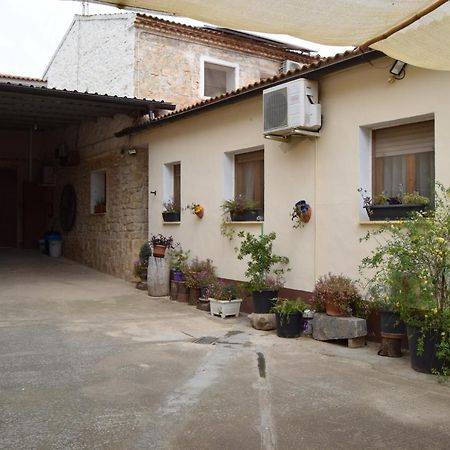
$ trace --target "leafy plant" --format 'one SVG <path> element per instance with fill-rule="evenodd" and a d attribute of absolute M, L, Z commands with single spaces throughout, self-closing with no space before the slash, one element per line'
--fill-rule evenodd
<path fill-rule="evenodd" d="M 295 299 L 295 300 L 284 298 L 279 297 L 275 305 L 271 308 L 271 312 L 275 313 L 279 315 L 281 324 L 285 323 L 283 322 L 289 323 L 291 315 L 302 313 L 308 308 L 308 305 L 299 298 Z"/>
<path fill-rule="evenodd" d="M 240 260 L 247 258 L 247 268 L 245 275 L 248 279 L 248 287 L 253 291 L 273 290 L 270 285 L 270 280 L 276 280 L 278 286 L 283 285 L 283 275 L 286 269 L 285 268 L 289 263 L 289 259 L 284 256 L 280 256 L 273 253 L 273 242 L 276 238 L 276 234 L 272 232 L 269 234 L 256 236 L 250 233 L 241 231 L 237 234 L 241 239 L 241 243 L 238 252 L 237 258 Z"/>
<path fill-rule="evenodd" d="M 173 200 L 169 200 L 165 202 L 164 201 L 163 206 L 165 210 L 164 212 L 173 213 L 178 213 L 180 212 L 180 208 L 178 204 L 174 201 Z"/>
<path fill-rule="evenodd" d="M 229 301 L 237 298 L 237 288 L 234 284 L 226 283 L 223 281 L 216 279 L 211 283 L 209 284 L 208 289 L 208 297 L 213 298 L 217 300 L 224 300 Z"/>
<path fill-rule="evenodd" d="M 440 338 L 436 348 L 440 358 L 446 362 L 444 371 L 449 371 L 448 365 L 450 360 L 450 204 L 449 191 L 440 184 L 436 184 L 436 203 L 435 209 L 426 213 L 417 212 L 400 225 L 386 224 L 374 231 L 368 233 L 362 240 L 374 239 L 378 245 L 361 263 L 360 271 L 366 275 L 368 287 L 376 292 L 384 293 L 385 299 L 397 307 L 404 322 L 420 329 L 418 352 L 423 351 L 423 340 L 428 333 L 437 333 Z"/>
<path fill-rule="evenodd" d="M 192 214 L 194 214 L 195 215 L 200 213 L 204 208 L 201 204 L 195 203 L 193 203 L 188 205 L 187 204 L 186 208 L 191 210 Z"/>
<path fill-rule="evenodd" d="M 147 259 L 147 263 L 141 262 L 140 260 L 134 261 L 133 272 L 134 277 L 138 278 L 142 280 L 146 280 L 147 278 L 147 273 L 148 261 Z"/>
<path fill-rule="evenodd" d="M 403 195 L 402 199 L 402 203 L 405 204 L 411 204 L 428 205 L 430 202 L 429 198 L 421 195 L 416 191 L 412 193 L 407 193 Z"/>
<path fill-rule="evenodd" d="M 212 260 L 209 259 L 205 260 L 199 260 L 197 257 L 192 260 L 190 264 L 185 265 L 182 270 L 184 275 L 187 286 L 191 288 L 198 288 L 209 285 L 215 280 L 216 276 L 216 270 L 212 263 Z"/>
<path fill-rule="evenodd" d="M 363 203 L 363 207 L 366 209 L 370 209 L 374 205 L 392 205 L 407 204 L 411 205 L 414 204 L 426 206 L 430 203 L 430 198 L 421 195 L 416 191 L 409 193 L 403 193 L 400 185 L 400 190 L 398 196 L 389 197 L 383 192 L 379 194 L 375 195 L 373 199 L 367 194 L 367 190 L 358 187 L 358 191 L 362 197 Z"/>
<path fill-rule="evenodd" d="M 139 254 L 139 259 L 141 263 L 146 265 L 147 267 L 148 265 L 148 261 L 151 255 L 152 255 L 152 250 L 151 243 L 152 242 L 148 241 L 141 246 Z"/>
<path fill-rule="evenodd" d="M 174 271 L 178 271 L 178 272 L 182 271 L 182 270 L 185 265 L 187 260 L 188 260 L 190 251 L 189 250 L 185 252 L 180 246 L 178 246 L 170 250 L 169 254 L 170 258 L 170 266 Z"/>
<path fill-rule="evenodd" d="M 355 309 L 362 310 L 362 298 L 359 293 L 355 282 L 343 275 L 328 274 L 320 277 L 316 283 L 313 293 L 314 303 L 317 310 L 324 311 L 326 303 L 333 304 L 340 309 L 349 313 L 355 312 Z"/>
<path fill-rule="evenodd" d="M 224 213 L 242 213 L 250 210 L 254 210 L 258 208 L 258 203 L 255 201 L 247 198 L 242 195 L 238 195 L 235 199 L 226 200 L 222 203 L 221 207 Z"/>
<path fill-rule="evenodd" d="M 167 248 L 173 248 L 178 244 L 174 244 L 173 237 L 171 236 L 166 237 L 161 234 L 157 234 L 159 235 L 152 235 L 150 241 L 150 242 L 152 246 L 159 245 L 165 246 Z"/>

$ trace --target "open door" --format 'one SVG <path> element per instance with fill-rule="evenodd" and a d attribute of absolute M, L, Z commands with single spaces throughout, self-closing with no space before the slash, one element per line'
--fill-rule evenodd
<path fill-rule="evenodd" d="M 18 184 L 17 171 L 14 169 L 0 169 L 0 247 L 17 247 L 17 230 L 18 224 L 17 220 L 18 214 Z"/>

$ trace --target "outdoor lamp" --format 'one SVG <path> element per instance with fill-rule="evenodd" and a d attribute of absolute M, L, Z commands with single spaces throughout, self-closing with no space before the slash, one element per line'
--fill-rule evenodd
<path fill-rule="evenodd" d="M 402 79 L 404 76 L 404 69 L 406 65 L 406 63 L 400 60 L 396 60 L 392 66 L 390 70 L 390 73 L 396 77 L 400 77 L 400 75 Z M 403 72 L 403 77 L 402 75 Z"/>

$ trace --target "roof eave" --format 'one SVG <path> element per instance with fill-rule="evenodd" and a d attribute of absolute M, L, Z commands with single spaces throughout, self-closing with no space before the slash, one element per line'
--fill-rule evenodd
<path fill-rule="evenodd" d="M 238 90 L 230 96 L 226 94 L 211 101 L 206 102 L 190 109 L 184 109 L 161 118 L 132 127 L 125 128 L 114 134 L 116 137 L 120 137 L 133 134 L 153 127 L 163 125 L 171 121 L 177 120 L 186 116 L 197 114 L 205 110 L 220 106 L 227 103 L 234 103 L 243 99 L 256 95 L 266 88 L 273 87 L 302 77 L 317 78 L 326 74 L 351 67 L 368 61 L 387 56 L 383 53 L 376 50 L 371 50 L 364 53 L 356 53 L 347 58 L 327 63 L 313 63 L 306 68 L 300 69 L 292 74 L 288 74 L 271 82 L 270 79 L 265 83 L 258 83 L 253 87 L 243 88 L 241 92 Z"/>

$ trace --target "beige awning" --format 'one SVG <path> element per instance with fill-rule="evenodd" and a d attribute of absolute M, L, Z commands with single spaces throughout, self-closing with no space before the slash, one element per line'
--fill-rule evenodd
<path fill-rule="evenodd" d="M 448 1 L 416 0 L 213 0 L 90 0 L 95 2 L 123 7 L 139 8 L 188 17 L 219 26 L 260 32 L 286 34 L 325 45 L 346 46 L 361 46 L 375 38 L 379 38 L 398 25 L 415 18 L 416 14 L 428 13 L 404 28 L 370 46 L 392 57 L 416 66 L 440 70 L 450 70 L 450 5 Z M 428 6 L 438 7 L 430 12 L 424 11 Z"/>

